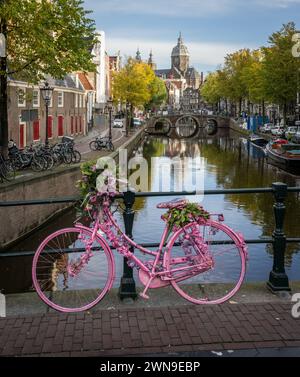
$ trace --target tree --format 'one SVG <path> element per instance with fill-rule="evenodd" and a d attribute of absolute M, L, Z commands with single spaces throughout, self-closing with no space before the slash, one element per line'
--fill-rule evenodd
<path fill-rule="evenodd" d="M 230 96 L 229 98 L 233 101 L 239 101 L 239 113 L 242 109 L 241 107 L 243 98 L 248 98 L 248 94 L 249 95 L 247 86 L 243 78 L 245 68 L 248 66 L 251 60 L 251 53 L 249 49 L 243 49 L 233 53 L 229 54 L 225 57 L 225 61 L 224 70 L 226 74 L 227 78 L 227 84 L 230 91 Z"/>
<path fill-rule="evenodd" d="M 167 95 L 167 91 L 164 81 L 157 77 L 155 77 L 151 85 L 151 98 L 150 100 L 145 106 L 146 109 L 152 109 L 156 107 L 158 107 L 166 102 L 168 94 Z"/>
<path fill-rule="evenodd" d="M 281 30 L 272 34 L 269 38 L 270 47 L 263 47 L 264 56 L 263 65 L 263 75 L 265 82 L 265 93 L 268 100 L 281 106 L 283 110 L 284 123 L 285 123 L 287 114 L 287 106 L 294 103 L 297 95 L 297 90 L 298 74 L 300 67 L 299 59 L 295 58 L 292 53 L 292 49 L 294 44 L 292 37 L 296 32 L 295 23 L 291 22 L 283 26 Z"/>
<path fill-rule="evenodd" d="M 204 83 L 201 88 L 201 94 L 206 101 L 211 104 L 215 104 L 221 99 L 222 95 L 220 91 L 219 85 L 219 81 L 218 72 L 213 72 L 208 75 Z"/>
<path fill-rule="evenodd" d="M 96 68 L 92 62 L 91 51 L 96 41 L 96 37 L 94 21 L 89 18 L 89 12 L 84 9 L 82 0 L 57 0 L 53 1 L 43 0 L 24 0 L 20 1 L 10 0 L 3 0 L 0 4 L 0 32 L 4 31 L 7 38 L 7 58 L 1 59 L 0 66 L 1 85 L 0 90 L 0 138 L 2 147 L 6 146 L 8 133 L 7 110 L 7 77 L 12 76 L 17 79 L 21 79 L 31 83 L 37 83 L 47 75 L 57 78 L 62 78 L 68 73 L 79 70 L 92 71 Z"/>
<path fill-rule="evenodd" d="M 150 102 L 152 97 L 153 83 L 155 79 L 155 75 L 153 71 L 149 65 L 135 60 L 131 58 L 129 58 L 125 66 L 118 72 L 113 75 L 113 88 L 112 86 L 113 97 L 115 101 L 125 102 L 129 104 L 133 107 L 139 107 L 144 106 Z"/>
<path fill-rule="evenodd" d="M 242 74 L 242 80 L 247 88 L 248 95 L 247 96 L 249 100 L 253 103 L 261 103 L 263 116 L 264 118 L 265 110 L 265 101 L 266 97 L 265 90 L 266 83 L 264 77 L 263 70 L 263 66 L 264 54 L 262 49 L 259 49 L 251 51 L 250 56 L 248 63 L 244 68 Z"/>

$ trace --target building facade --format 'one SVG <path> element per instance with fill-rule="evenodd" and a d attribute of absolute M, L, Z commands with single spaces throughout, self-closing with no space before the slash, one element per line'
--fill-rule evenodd
<path fill-rule="evenodd" d="M 77 83 L 76 76 L 67 75 L 64 80 L 56 80 L 48 77 L 47 80 L 54 89 L 53 94 L 49 108 L 49 115 L 46 124 L 46 111 L 44 102 L 40 92 L 39 86 L 31 86 L 24 82 L 9 80 L 8 89 L 8 107 L 9 139 L 13 139 L 20 149 L 36 142 L 44 142 L 46 135 L 46 126 L 47 124 L 49 141 L 54 143 L 59 141 L 63 136 L 71 136 L 75 137 L 86 133 L 86 96 L 85 91 L 77 76 Z"/>
<path fill-rule="evenodd" d="M 155 70 L 156 75 L 162 79 L 166 82 L 174 82 L 177 87 L 180 87 L 180 98 L 181 107 L 185 107 L 187 103 L 193 103 L 195 100 L 195 91 L 199 91 L 200 86 L 203 84 L 203 73 L 200 74 L 196 69 L 190 66 L 190 55 L 188 49 L 184 43 L 181 33 L 180 33 L 177 44 L 173 49 L 171 55 L 171 69 L 165 69 Z M 173 87 L 168 84 L 167 89 Z M 190 100 L 188 97 L 189 93 L 191 96 Z M 173 96 L 169 94 L 169 99 Z M 172 105 L 171 101 L 168 105 Z"/>

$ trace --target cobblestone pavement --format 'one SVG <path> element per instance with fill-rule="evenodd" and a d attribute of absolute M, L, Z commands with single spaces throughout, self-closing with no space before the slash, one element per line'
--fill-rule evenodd
<path fill-rule="evenodd" d="M 300 346 L 300 319 L 294 319 L 291 314 L 291 303 L 258 303 L 254 304 L 225 304 L 221 306 L 189 306 L 109 310 L 98 311 L 93 313 L 65 314 L 53 313 L 46 315 L 23 316 L 0 319 L 0 356 L 91 356 L 146 355 L 161 354 L 170 355 L 180 352 L 191 352 L 212 351 L 216 353 L 228 350 L 232 353 L 243 349 L 252 350 L 274 348 L 287 348 Z"/>

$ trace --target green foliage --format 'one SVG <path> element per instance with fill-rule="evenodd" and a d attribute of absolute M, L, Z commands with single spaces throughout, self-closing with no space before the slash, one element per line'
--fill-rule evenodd
<path fill-rule="evenodd" d="M 117 73 L 113 74 L 113 97 L 115 101 L 126 102 L 130 104 L 134 107 L 145 107 L 152 103 L 161 104 L 166 98 L 166 91 L 163 83 L 160 79 L 156 78 L 154 72 L 148 64 L 137 61 L 131 58 L 129 58 L 125 66 Z"/>
<path fill-rule="evenodd" d="M 82 0 L 63 0 L 47 1 L 25 0 L 19 1 L 7 0 L 0 5 L 1 22 L 5 21 L 7 25 L 7 40 L 8 74 L 13 74 L 15 78 L 21 78 L 33 83 L 37 82 L 46 75 L 50 75 L 56 78 L 61 78 L 70 72 L 79 70 L 88 71 L 94 71 L 95 67 L 92 61 L 91 52 L 96 40 L 94 21 L 89 18 L 89 12 L 84 9 Z"/>
<path fill-rule="evenodd" d="M 203 209 L 203 207 L 196 203 L 188 203 L 183 209 L 173 208 L 174 209 L 169 209 L 167 213 L 163 215 L 162 219 L 169 224 L 169 228 L 172 229 L 175 227 L 175 229 L 183 227 L 188 224 L 195 221 L 201 219 L 199 218 L 207 220 L 210 216 L 208 212 Z"/>
<path fill-rule="evenodd" d="M 297 85 L 300 66 L 300 60 L 292 56 L 292 48 L 294 44 L 292 38 L 296 31 L 295 23 L 291 22 L 283 26 L 281 30 L 272 34 L 269 38 L 269 46 L 254 50 L 244 49 L 228 55 L 225 58 L 224 67 L 208 76 L 205 83 L 201 89 L 201 93 L 208 102 L 213 104 L 217 102 L 221 99 L 229 99 L 233 101 L 240 101 L 243 99 L 247 99 L 255 103 L 262 103 L 267 102 L 277 104 L 286 109 L 287 105 L 295 103 L 297 91 Z"/>
<path fill-rule="evenodd" d="M 156 76 L 151 84 L 151 98 L 149 102 L 145 105 L 146 109 L 152 109 L 158 107 L 166 102 L 167 98 L 167 92 L 165 84 L 160 78 L 157 77 Z"/>
<path fill-rule="evenodd" d="M 300 60 L 292 56 L 292 50 L 293 44 L 292 37 L 296 32 L 295 23 L 289 23 L 283 26 L 281 30 L 272 34 L 269 39 L 270 47 L 264 47 L 263 50 L 264 54 L 263 67 L 263 73 L 266 83 L 265 88 L 267 99 L 271 102 L 281 105 L 285 105 L 288 103 L 295 101 L 297 90 L 297 79 L 298 71 L 300 68 Z"/>
<path fill-rule="evenodd" d="M 81 165 L 81 172 L 82 176 L 80 180 L 77 181 L 77 185 L 75 185 L 79 188 L 81 199 L 84 200 L 88 194 L 92 192 L 96 192 L 96 181 L 98 176 L 103 170 L 104 169 L 99 170 L 96 166 L 96 161 L 89 161 L 82 164 Z"/>

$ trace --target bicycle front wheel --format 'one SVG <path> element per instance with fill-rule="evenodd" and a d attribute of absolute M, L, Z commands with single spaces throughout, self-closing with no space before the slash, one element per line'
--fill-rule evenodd
<path fill-rule="evenodd" d="M 239 289 L 243 281 L 246 270 L 246 247 L 240 240 L 239 236 L 235 233 L 227 226 L 215 221 L 208 220 L 203 224 L 193 223 L 181 229 L 174 237 L 171 242 L 166 264 L 173 288 L 185 299 L 195 304 L 220 304 L 230 299 Z"/>
<path fill-rule="evenodd" d="M 97 304 L 105 295 L 110 288 L 114 277 L 114 263 L 110 249 L 105 242 L 98 236 L 92 241 L 92 233 L 87 230 L 76 228 L 68 228 L 57 231 L 45 239 L 39 247 L 33 259 L 32 271 L 33 283 L 36 290 L 41 299 L 53 309 L 63 312 L 78 312 L 88 310 Z"/>

